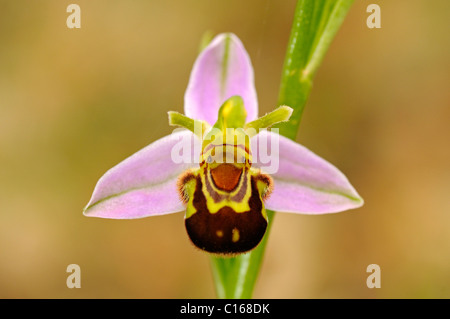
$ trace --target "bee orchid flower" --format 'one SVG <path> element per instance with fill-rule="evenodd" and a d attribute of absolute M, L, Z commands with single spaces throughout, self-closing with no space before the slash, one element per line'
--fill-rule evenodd
<path fill-rule="evenodd" d="M 274 124 L 288 120 L 293 110 L 288 107 L 282 106 L 259 118 L 253 71 L 249 56 L 240 40 L 233 34 L 228 33 L 217 35 L 200 54 L 194 65 L 184 99 L 184 115 L 169 111 L 169 123 L 183 128 L 150 144 L 106 172 L 97 183 L 92 196 L 84 211 L 85 216 L 119 219 L 133 219 L 185 211 L 185 224 L 187 233 L 193 244 L 204 251 L 222 255 L 233 255 L 246 252 L 257 246 L 266 231 L 268 220 L 265 209 L 283 212 L 307 214 L 335 213 L 361 206 L 363 201 L 344 175 L 334 166 L 296 142 L 277 134 L 276 129 L 266 130 Z"/>

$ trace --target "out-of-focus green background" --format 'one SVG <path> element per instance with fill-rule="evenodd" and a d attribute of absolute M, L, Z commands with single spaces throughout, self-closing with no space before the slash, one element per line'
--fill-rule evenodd
<path fill-rule="evenodd" d="M 10 1 L 0 0 L 0 298 L 215 298 L 208 257 L 191 245 L 184 230 L 182 213 L 129 221 L 88 218 L 81 215 L 98 179 L 106 170 L 154 140 L 170 133 L 166 112 L 170 110 L 182 111 L 184 90 L 204 31 L 235 32 L 244 43 L 253 61 L 261 115 L 276 106 L 280 75 L 296 1 L 254 0 L 239 1 L 185 0 L 174 1 L 76 0 L 81 8 L 81 29 L 68 29 L 66 8 L 73 1 Z M 368 29 L 366 7 L 371 1 L 357 0 L 333 43 L 315 79 L 314 87 L 306 108 L 297 140 L 341 169 L 367 202 L 361 209 L 338 214 L 311 216 L 280 213 L 276 215 L 262 269 L 253 295 L 258 298 L 450 298 L 450 61 L 449 21 L 450 1 L 397 1 L 377 0 L 381 8 L 382 29 Z M 66 266 L 73 263 L 81 266 L 81 289 L 66 288 Z M 373 262 L 381 266 L 381 289 L 368 289 L 366 267 Z"/>

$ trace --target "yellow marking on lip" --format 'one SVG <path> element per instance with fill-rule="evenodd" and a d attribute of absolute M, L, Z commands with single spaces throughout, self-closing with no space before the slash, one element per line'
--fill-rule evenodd
<path fill-rule="evenodd" d="M 232 242 L 237 243 L 235 242 L 239 241 L 240 236 L 239 231 L 237 228 L 233 228 L 232 233 Z"/>
<path fill-rule="evenodd" d="M 229 192 L 221 190 L 215 186 L 210 173 L 205 174 L 203 171 L 200 174 L 202 182 L 202 190 L 204 195 L 205 193 L 207 208 L 209 213 L 213 214 L 217 212 L 224 207 L 228 207 L 232 209 L 237 213 L 247 212 L 250 208 L 248 201 L 252 194 L 251 189 L 251 180 L 250 176 L 241 178 L 237 187 L 233 191 Z M 223 196 L 223 199 L 217 202 L 209 195 L 206 184 L 206 179 L 208 179 L 208 183 L 213 187 L 214 187 L 214 191 Z M 239 192 L 242 187 L 244 187 L 246 191 L 244 198 L 238 202 L 231 199 Z M 244 172 L 241 174 L 249 174 L 248 172 Z"/>
<path fill-rule="evenodd" d="M 217 236 L 219 237 L 223 237 L 223 231 L 221 230 L 217 230 L 216 233 Z"/>

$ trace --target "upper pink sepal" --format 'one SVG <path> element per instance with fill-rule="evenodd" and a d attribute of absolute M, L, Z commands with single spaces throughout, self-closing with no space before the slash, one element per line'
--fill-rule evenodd
<path fill-rule="evenodd" d="M 219 108 L 229 97 L 237 95 L 242 97 L 247 113 L 246 121 L 249 122 L 256 119 L 258 114 L 258 106 L 256 92 L 254 84 L 254 77 L 253 68 L 248 54 L 239 38 L 231 33 L 218 34 L 205 49 L 200 54 L 194 64 L 187 89 L 185 93 L 184 107 L 185 115 L 191 118 L 205 121 L 212 125 L 217 121 Z"/>

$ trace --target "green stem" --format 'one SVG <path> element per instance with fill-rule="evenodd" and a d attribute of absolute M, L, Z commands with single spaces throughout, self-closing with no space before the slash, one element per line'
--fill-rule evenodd
<path fill-rule="evenodd" d="M 280 134 L 289 138 L 295 140 L 305 104 L 312 88 L 312 81 L 334 37 L 341 25 L 354 0 L 299 0 L 297 5 L 283 69 L 278 101 L 279 105 L 286 105 L 291 106 L 294 110 L 290 121 L 279 125 Z"/>
<path fill-rule="evenodd" d="M 306 102 L 312 87 L 312 81 L 328 48 L 354 0 L 299 0 L 295 10 L 294 19 L 282 74 L 278 105 L 287 105 L 293 108 L 293 113 L 289 121 L 277 124 L 280 134 L 289 138 L 295 140 L 303 111 Z M 236 257 L 226 258 L 211 256 L 211 263 L 218 298 L 251 298 L 264 255 L 270 228 L 273 223 L 275 212 L 267 211 L 269 221 L 266 233 L 261 243 L 253 251 Z"/>

